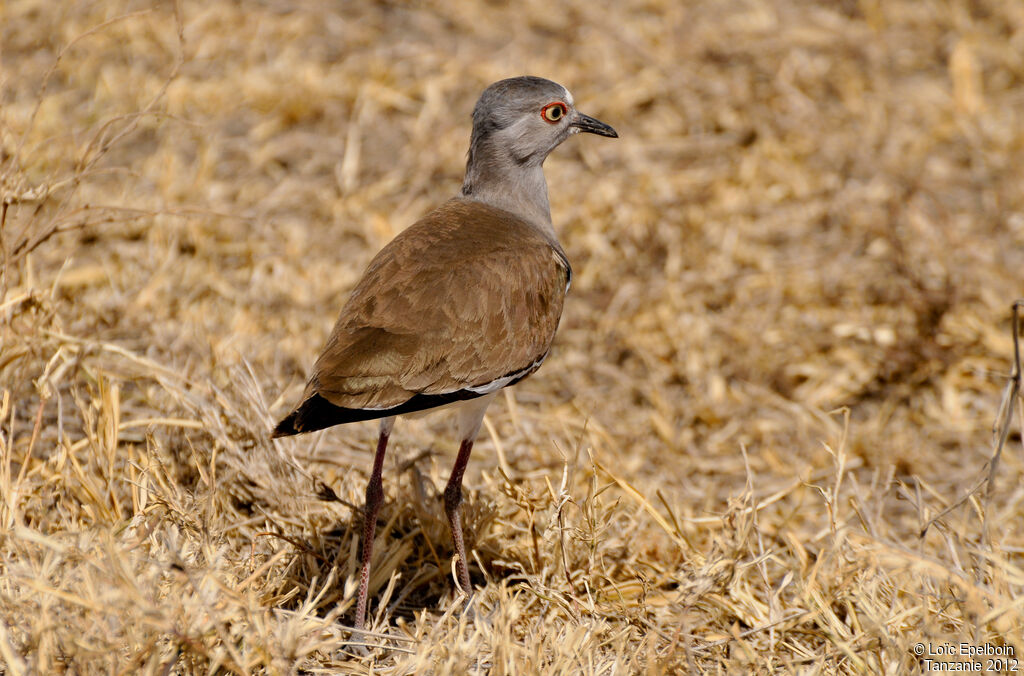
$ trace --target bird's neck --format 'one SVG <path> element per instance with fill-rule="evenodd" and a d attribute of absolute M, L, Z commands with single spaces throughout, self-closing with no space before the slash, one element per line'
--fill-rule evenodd
<path fill-rule="evenodd" d="M 557 242 L 551 219 L 547 188 L 542 166 L 543 159 L 518 161 L 508 154 L 495 149 L 483 138 L 471 146 L 462 192 L 464 197 L 497 207 L 514 214 L 534 225 L 553 241 Z"/>

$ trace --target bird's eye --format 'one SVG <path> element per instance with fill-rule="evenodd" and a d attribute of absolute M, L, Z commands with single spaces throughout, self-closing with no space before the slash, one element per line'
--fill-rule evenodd
<path fill-rule="evenodd" d="M 550 123 L 556 123 L 567 114 L 567 107 L 561 102 L 553 102 L 544 106 L 541 111 L 543 119 Z"/>

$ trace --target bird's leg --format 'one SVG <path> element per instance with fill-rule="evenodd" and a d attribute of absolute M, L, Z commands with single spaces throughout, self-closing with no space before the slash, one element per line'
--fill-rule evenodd
<path fill-rule="evenodd" d="M 444 493 L 445 510 L 451 531 L 457 560 L 456 569 L 459 584 L 466 595 L 472 595 L 471 584 L 461 522 L 462 481 L 469 459 L 474 440 L 479 432 L 486 409 L 498 392 L 494 391 L 476 399 L 465 402 L 460 408 L 458 427 L 461 443 L 457 458 Z"/>
<path fill-rule="evenodd" d="M 376 523 L 383 496 L 382 483 L 382 468 L 389 436 L 394 423 L 394 417 L 382 419 L 372 473 L 366 489 L 362 542 L 361 567 L 356 609 L 355 628 L 360 630 L 364 628 L 367 606 L 368 588 Z"/>
<path fill-rule="evenodd" d="M 461 522 L 462 482 L 464 473 L 468 463 L 473 443 L 473 438 L 462 440 L 457 458 L 444 493 L 445 511 L 449 522 L 456 554 L 458 558 L 456 563 L 458 580 L 463 592 L 468 595 L 472 592 L 471 584 L 467 566 L 467 561 Z"/>

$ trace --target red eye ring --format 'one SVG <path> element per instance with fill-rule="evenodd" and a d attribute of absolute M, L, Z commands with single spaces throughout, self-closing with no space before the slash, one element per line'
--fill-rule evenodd
<path fill-rule="evenodd" d="M 566 105 L 561 102 L 557 101 L 545 105 L 541 110 L 541 115 L 544 120 L 551 124 L 556 124 L 567 115 L 568 111 Z"/>

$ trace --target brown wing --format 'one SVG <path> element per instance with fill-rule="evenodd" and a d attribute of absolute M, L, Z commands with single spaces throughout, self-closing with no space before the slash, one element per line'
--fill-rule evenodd
<path fill-rule="evenodd" d="M 529 369 L 546 355 L 557 329 L 570 272 L 563 253 L 538 230 L 508 212 L 469 200 L 453 199 L 400 234 L 375 257 L 344 308 L 307 385 L 304 401 L 318 394 L 333 405 L 350 409 L 386 409 L 399 406 L 417 395 L 443 395 L 487 384 Z"/>

